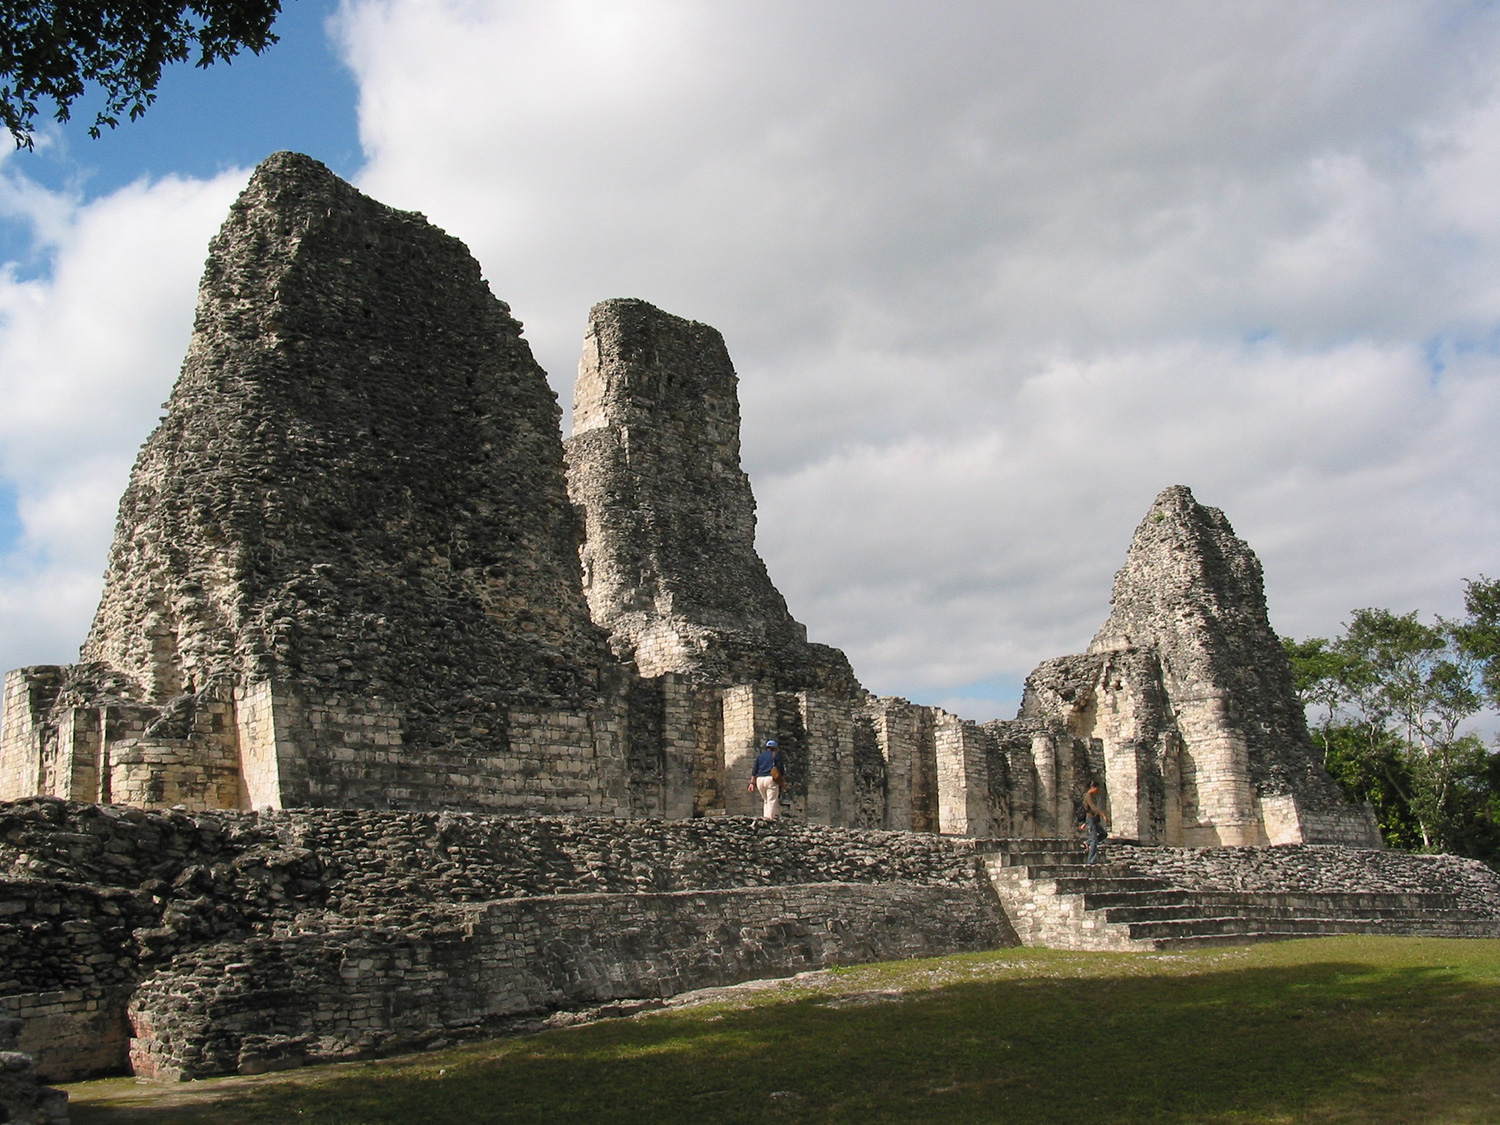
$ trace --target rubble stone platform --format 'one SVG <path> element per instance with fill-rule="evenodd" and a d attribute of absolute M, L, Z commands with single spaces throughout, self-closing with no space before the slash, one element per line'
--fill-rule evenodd
<path fill-rule="evenodd" d="M 1124 841 L 1109 841 L 1098 865 L 1086 865 L 1084 848 L 1074 840 L 1014 839 L 974 842 L 1006 912 L 1023 944 L 1068 949 L 1167 949 L 1338 934 L 1500 938 L 1500 876 L 1477 861 L 1450 856 L 1425 856 L 1333 846 L 1294 846 L 1206 849 L 1143 847 Z"/>

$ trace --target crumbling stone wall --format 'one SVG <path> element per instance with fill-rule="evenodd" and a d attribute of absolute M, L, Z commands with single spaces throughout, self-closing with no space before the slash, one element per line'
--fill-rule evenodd
<path fill-rule="evenodd" d="M 679 821 L 309 809 L 267 813 L 187 814 L 34 799 L 0 807 L 0 878 L 7 879 L 0 922 L 0 1010 L 24 1020 L 21 1042 L 46 1078 L 67 1079 L 125 1068 L 168 1078 L 245 1071 L 426 1045 L 436 1039 L 481 1035 L 520 1015 L 857 961 L 989 948 L 1015 940 L 972 857 L 942 838 L 728 818 Z"/>
<path fill-rule="evenodd" d="M 847 696 L 857 688 L 846 658 L 837 650 L 807 642 L 806 628 L 794 620 L 755 549 L 755 501 L 741 464 L 738 380 L 721 335 L 709 326 L 675 317 L 639 300 L 610 300 L 592 308 L 574 395 L 573 433 L 566 443 L 569 492 L 585 519 L 584 582 L 594 620 L 609 632 L 612 648 L 650 677 L 666 672 L 693 673 L 722 684 L 764 682 L 783 690 L 814 690 Z"/>
<path fill-rule="evenodd" d="M 1116 833 L 1150 842 L 1198 845 L 1243 845 L 1311 842 L 1379 846 L 1379 834 L 1368 810 L 1349 807 L 1315 755 L 1286 655 L 1268 621 L 1260 563 L 1218 510 L 1197 504 L 1189 490 L 1178 485 L 1159 494 L 1135 535 L 1125 564 L 1115 578 L 1111 615 L 1084 655 L 1046 662 L 1029 677 L 1021 716 L 1086 740 L 1099 740 Z"/>

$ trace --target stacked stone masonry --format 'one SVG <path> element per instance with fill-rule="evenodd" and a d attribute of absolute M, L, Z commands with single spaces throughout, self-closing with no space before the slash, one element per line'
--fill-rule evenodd
<path fill-rule="evenodd" d="M 1379 844 L 1370 810 L 1348 807 L 1320 766 L 1266 612 L 1259 563 L 1221 514 L 1173 487 L 1154 502 L 1115 581 L 1111 616 L 1085 653 L 1045 662 L 1032 673 L 1016 720 L 982 723 L 862 689 L 842 652 L 807 640 L 755 550 L 755 498 L 740 463 L 738 379 L 720 333 L 633 300 L 606 301 L 591 311 L 575 394 L 572 436 L 508 306 L 494 297 L 465 247 L 424 220 L 368 199 L 308 157 L 280 152 L 259 167 L 209 249 L 191 345 L 160 425 L 143 446 L 121 505 L 100 604 L 77 665 L 22 667 L 5 675 L 0 735 L 0 847 L 6 882 L 0 901 L 1 1006 L 21 1021 L 20 1044 L 44 1079 L 133 1069 L 160 1077 L 247 1072 L 479 1035 L 539 1012 L 857 960 L 988 948 L 1026 936 L 1058 941 L 1116 923 L 1033 867 L 982 862 L 995 836 L 1072 842 L 1074 804 L 1089 778 L 1103 780 L 1118 833 L 1150 845 Z M 1389 869 L 1351 860 L 1346 875 L 1495 908 L 1493 885 L 1391 856 Z M 791 777 L 782 823 L 757 826 L 746 785 L 757 748 L 778 739 Z M 1256 870 L 1261 851 L 1226 848 L 1230 870 Z M 1166 848 L 1157 866 L 1212 863 Z M 1207 868 L 1170 877 L 1213 884 Z"/>
<path fill-rule="evenodd" d="M 973 855 L 939 836 L 868 832 L 735 817 L 681 821 L 342 810 L 191 814 L 31 799 L 0 810 L 0 874 L 7 881 L 0 927 L 0 1007 L 24 1023 L 20 1044 L 46 1079 L 68 1079 L 123 1070 L 168 1079 L 240 1072 L 400 1050 L 502 1031 L 519 1018 L 622 999 L 659 999 L 683 990 L 858 961 L 930 955 L 1014 944 L 1015 937 Z"/>
<path fill-rule="evenodd" d="M 786 815 L 815 823 L 973 835 L 1066 834 L 1085 778 L 1102 778 L 1121 834 L 1160 844 L 1379 843 L 1367 810 L 1347 807 L 1316 760 L 1283 654 L 1267 621 L 1258 561 L 1221 515 L 1175 487 L 1156 499 L 1115 582 L 1112 614 L 1086 655 L 1050 661 L 1033 673 L 1017 720 L 983 724 L 863 690 L 840 651 L 808 641 L 755 551 L 755 499 L 740 463 L 738 379 L 720 333 L 635 300 L 606 301 L 591 311 L 575 393 L 572 437 L 562 442 L 559 409 L 514 320 L 461 243 L 416 216 L 370 201 L 310 158 L 282 152 L 258 168 L 209 250 L 192 342 L 162 422 L 143 447 L 122 503 L 100 605 L 77 665 L 24 668 L 7 674 L 0 731 L 0 799 L 42 794 L 163 809 L 438 808 L 684 818 L 753 811 L 744 784 L 756 749 L 776 737 L 791 769 Z"/>

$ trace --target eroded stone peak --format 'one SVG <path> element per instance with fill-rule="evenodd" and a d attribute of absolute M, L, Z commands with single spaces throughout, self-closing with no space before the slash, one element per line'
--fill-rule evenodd
<path fill-rule="evenodd" d="M 704 406 L 712 407 L 708 428 L 733 427 L 736 447 L 738 436 L 737 376 L 721 334 L 712 326 L 672 315 L 639 298 L 617 298 L 598 303 L 592 308 L 575 389 L 573 424 L 575 433 L 614 423 L 626 423 L 634 416 L 661 412 L 681 406 L 691 410 Z"/>
<path fill-rule="evenodd" d="M 1198 503 L 1188 486 L 1174 485 L 1160 492 L 1135 531 L 1125 564 L 1115 575 L 1111 600 L 1112 613 L 1091 644 L 1089 652 L 1098 652 L 1159 644 L 1164 634 L 1176 635 L 1189 621 L 1205 617 L 1237 617 L 1268 631 L 1261 567 L 1252 550 L 1236 534 L 1221 510 Z"/>

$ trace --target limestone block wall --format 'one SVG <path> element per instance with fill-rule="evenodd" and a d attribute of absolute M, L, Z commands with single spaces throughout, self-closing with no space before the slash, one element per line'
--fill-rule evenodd
<path fill-rule="evenodd" d="M 1367 802 L 1359 806 L 1349 805 L 1341 808 L 1309 810 L 1301 806 L 1294 794 L 1257 797 L 1257 805 L 1269 843 L 1275 845 L 1304 843 L 1319 844 L 1334 844 L 1364 848 L 1370 847 L 1371 838 L 1379 840 L 1378 821 L 1373 807 Z"/>
<path fill-rule="evenodd" d="M 31 666 L 10 671 L 5 674 L 3 693 L 3 714 L 0 718 L 0 799 L 11 800 L 43 792 L 44 760 L 54 749 L 47 742 L 48 730 L 43 718 L 49 713 L 61 682 L 61 669 L 55 666 Z"/>
<path fill-rule="evenodd" d="M 421 1047 L 438 1040 L 498 1030 L 509 1017 L 625 999 L 659 999 L 685 990 L 842 964 L 993 947 L 1010 941 L 1005 922 L 978 893 L 955 902 L 947 888 L 909 884 L 870 885 L 815 883 L 798 886 L 654 893 L 547 896 L 487 904 L 418 931 L 364 928 L 202 950 L 181 971 L 163 970 L 142 982 L 131 1003 L 130 1069 L 140 1076 L 174 1079 L 261 1070 Z"/>
<path fill-rule="evenodd" d="M 630 996 L 659 997 L 687 988 L 876 957 L 917 956 L 1011 944 L 1015 938 L 972 857 L 941 837 L 861 831 L 730 817 L 679 821 L 304 809 L 262 813 L 153 811 L 33 799 L 0 807 L 0 942 L 0 1008 L 23 1018 L 23 1039 L 49 1078 L 64 1080 L 136 1063 L 144 1073 L 184 1076 L 240 1071 L 424 1045 L 438 1038 L 483 1034 L 509 1016 Z"/>
<path fill-rule="evenodd" d="M 110 783 L 112 798 L 115 802 L 142 808 L 165 808 L 181 805 L 196 809 L 229 809 L 243 807 L 238 758 L 232 743 L 227 747 L 185 739 L 132 739 L 116 744 L 111 750 Z"/>
<path fill-rule="evenodd" d="M 53 702 L 52 684 L 66 678 L 67 668 L 13 672 L 8 683 L 1 762 L 9 773 L 13 796 L 51 795 L 153 808 L 181 805 L 196 810 L 314 806 L 445 807 L 632 815 L 632 793 L 650 780 L 633 776 L 625 747 L 630 719 L 628 700 L 618 691 L 582 709 L 512 709 L 492 714 L 445 751 L 413 749 L 404 740 L 405 710 L 390 700 L 316 693 L 284 682 L 264 680 L 233 688 L 222 682 L 160 708 L 140 705 L 71 706 Z M 697 747 L 714 733 L 703 728 L 704 700 L 689 700 L 679 732 L 674 797 L 681 815 L 691 815 Z M 642 815 L 662 815 L 659 775 L 654 806 L 635 810 Z"/>

